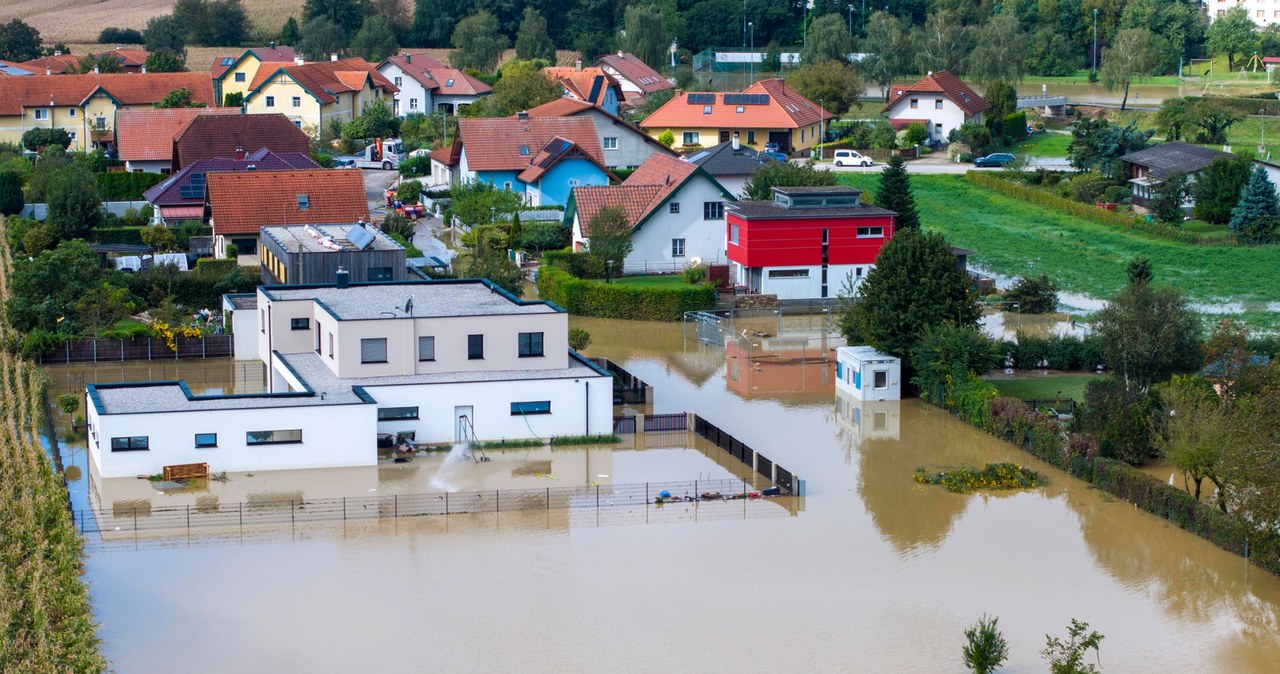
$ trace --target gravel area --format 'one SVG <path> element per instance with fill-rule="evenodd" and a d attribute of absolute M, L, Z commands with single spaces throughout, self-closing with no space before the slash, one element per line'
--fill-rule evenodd
<path fill-rule="evenodd" d="M 355 285 L 341 289 L 333 287 L 309 288 L 275 288 L 266 292 L 274 300 L 302 300 L 313 299 L 319 301 L 340 320 L 406 318 L 404 307 L 410 298 L 413 302 L 413 317 L 421 318 L 467 316 L 514 315 L 556 313 L 555 309 L 544 303 L 520 304 L 478 282 L 466 283 L 422 283 Z"/>

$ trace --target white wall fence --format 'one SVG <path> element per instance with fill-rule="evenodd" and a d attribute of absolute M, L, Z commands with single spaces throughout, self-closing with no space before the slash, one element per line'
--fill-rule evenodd
<path fill-rule="evenodd" d="M 122 217 L 130 209 L 139 210 L 149 202 L 143 201 L 109 201 L 103 203 L 103 207 L 106 212 Z M 43 221 L 47 219 L 48 207 L 43 202 L 33 204 L 25 204 L 20 212 L 19 217 Z"/>

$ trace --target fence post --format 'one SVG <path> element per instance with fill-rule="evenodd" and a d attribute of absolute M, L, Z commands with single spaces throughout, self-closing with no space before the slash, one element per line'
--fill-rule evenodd
<path fill-rule="evenodd" d="M 345 522 L 347 519 L 347 498 L 343 497 L 342 501 L 343 505 L 343 521 Z"/>
<path fill-rule="evenodd" d="M 598 483 L 594 486 L 596 486 L 596 506 L 598 510 L 600 504 L 599 497 L 600 487 Z"/>
<path fill-rule="evenodd" d="M 495 489 L 495 512 L 500 512 L 500 490 Z"/>
<path fill-rule="evenodd" d="M 137 509 L 136 505 L 133 509 L 133 530 L 136 534 L 137 530 Z"/>
<path fill-rule="evenodd" d="M 121 362 L 125 362 L 125 350 L 124 339 L 120 339 L 120 358 Z"/>
<path fill-rule="evenodd" d="M 445 514 L 448 515 L 449 513 L 449 493 L 445 491 Z"/>
<path fill-rule="evenodd" d="M 550 495 L 549 491 L 549 487 L 547 487 L 546 490 L 546 509 L 549 510 L 550 508 L 550 501 L 549 497 Z"/>
<path fill-rule="evenodd" d="M 398 518 L 398 494 L 393 495 L 394 516 Z"/>
<path fill-rule="evenodd" d="M 95 337 L 92 342 L 93 344 L 93 359 L 95 363 L 98 362 L 97 343 L 97 338 Z"/>
<path fill-rule="evenodd" d="M 189 533 L 191 527 L 190 516 L 190 505 L 186 505 L 186 524 Z"/>
<path fill-rule="evenodd" d="M 243 502 L 238 503 L 239 526 L 242 528 L 243 526 Z"/>
<path fill-rule="evenodd" d="M 296 523 L 295 514 L 295 501 L 291 499 L 290 501 L 291 505 L 291 524 Z"/>
<path fill-rule="evenodd" d="M 148 349 L 147 350 L 147 357 L 148 361 L 152 360 L 152 338 L 148 337 L 147 340 Z"/>
<path fill-rule="evenodd" d="M 645 484 L 646 489 L 645 494 L 645 504 L 647 505 L 649 502 L 649 484 L 647 481 Z"/>

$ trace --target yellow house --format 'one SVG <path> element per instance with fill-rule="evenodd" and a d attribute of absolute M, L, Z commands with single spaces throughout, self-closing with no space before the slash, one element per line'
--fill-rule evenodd
<path fill-rule="evenodd" d="M 834 117 L 829 112 L 775 78 L 757 82 L 741 93 L 681 92 L 640 123 L 640 127 L 654 139 L 670 129 L 675 137 L 675 145 L 710 147 L 731 140 L 734 133 L 738 134 L 740 143 L 760 149 L 767 143 L 776 144 L 781 152 L 788 153 L 807 149 L 818 143 L 822 123 Z"/>
<path fill-rule="evenodd" d="M 215 57 L 211 70 L 214 92 L 219 104 L 226 104 L 226 95 L 231 94 L 246 95 L 250 90 L 259 70 L 264 68 L 269 69 L 287 64 L 302 64 L 301 60 L 290 46 L 277 46 L 273 43 L 267 47 L 249 49 L 239 56 L 223 55 Z"/>
<path fill-rule="evenodd" d="M 397 88 L 362 57 L 278 67 L 274 69 L 260 68 L 243 102 L 246 113 L 255 114 L 281 113 L 285 115 L 298 126 L 314 133 L 321 133 L 334 118 L 347 122 L 358 116 L 366 103 L 381 99 L 391 108 Z"/>
<path fill-rule="evenodd" d="M 123 109 L 151 107 L 173 90 L 187 88 L 195 102 L 210 106 L 214 105 L 212 84 L 204 73 L 130 73 L 16 77 L 0 77 L 0 142 L 20 144 L 23 134 L 34 128 L 55 128 L 65 130 L 71 137 L 70 150 L 85 150 L 100 147 L 112 147 L 115 143 L 116 113 Z"/>

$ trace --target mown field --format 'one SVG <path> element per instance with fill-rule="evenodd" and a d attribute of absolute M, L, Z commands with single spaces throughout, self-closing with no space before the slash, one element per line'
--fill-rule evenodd
<path fill-rule="evenodd" d="M 1178 286 L 1194 302 L 1205 304 L 1245 303 L 1245 309 L 1263 310 L 1262 303 L 1280 301 L 1280 246 L 1253 247 L 1197 246 L 1169 241 L 1074 217 L 1040 206 L 1023 202 L 967 182 L 962 175 L 912 175 L 912 182 L 923 225 L 944 233 L 953 244 L 976 250 L 972 262 L 994 273 L 1006 276 L 1046 273 L 1064 290 L 1105 299 L 1126 283 L 1125 266 L 1136 255 L 1151 259 L 1158 281 Z M 843 183 L 874 192 L 878 174 L 840 174 Z"/>
<path fill-rule="evenodd" d="M 109 26 L 142 29 L 150 18 L 169 13 L 175 0 L 102 0 L 97 2 L 82 0 L 6 0 L 0 3 L 0 21 L 6 22 L 14 18 L 22 19 L 36 28 L 47 42 L 82 43 L 95 41 L 102 28 Z M 249 19 L 255 31 L 276 33 L 290 15 L 301 18 L 303 0 L 242 0 Z M 411 4 L 402 1 L 406 8 Z"/>

